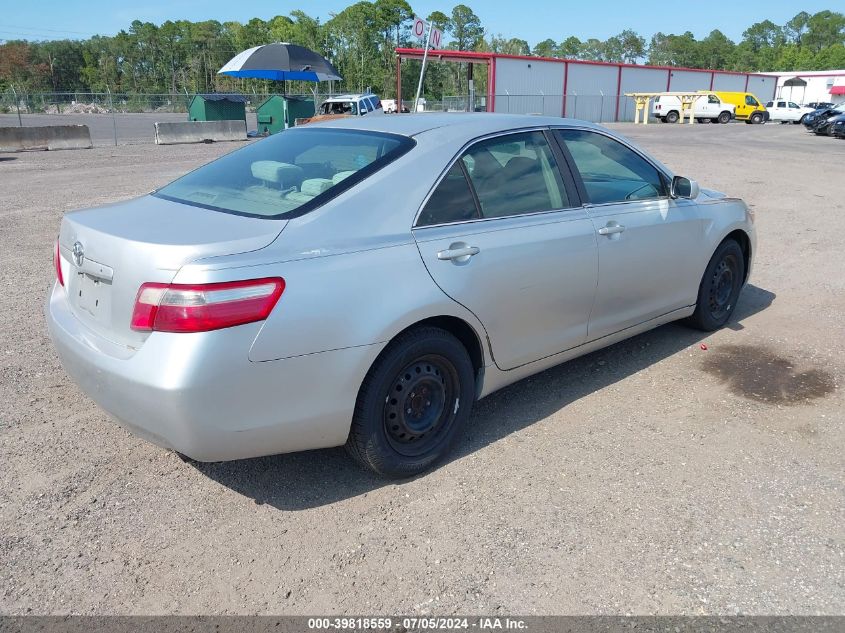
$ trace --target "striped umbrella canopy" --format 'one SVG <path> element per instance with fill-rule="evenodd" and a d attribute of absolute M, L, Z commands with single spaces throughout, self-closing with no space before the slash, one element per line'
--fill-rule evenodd
<path fill-rule="evenodd" d="M 321 81 L 338 80 L 342 79 L 335 68 L 321 55 L 305 47 L 286 43 L 274 43 L 251 48 L 240 53 L 234 57 L 221 68 L 217 73 L 237 77 L 256 78 L 283 81 L 288 80 Z"/>

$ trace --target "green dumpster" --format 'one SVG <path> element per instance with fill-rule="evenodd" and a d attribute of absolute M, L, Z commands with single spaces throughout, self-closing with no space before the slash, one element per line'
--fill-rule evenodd
<path fill-rule="evenodd" d="M 248 100 L 245 96 L 237 94 L 197 94 L 191 100 L 188 110 L 188 121 L 197 121 L 246 120 L 245 106 Z"/>
<path fill-rule="evenodd" d="M 256 110 L 259 134 L 273 134 L 295 125 L 295 119 L 300 118 L 309 118 L 315 115 L 315 107 L 313 99 L 308 98 L 278 95 L 272 95 L 259 105 Z"/>

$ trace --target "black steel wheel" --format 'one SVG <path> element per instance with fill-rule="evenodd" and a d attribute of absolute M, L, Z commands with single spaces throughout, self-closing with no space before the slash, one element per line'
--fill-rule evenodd
<path fill-rule="evenodd" d="M 447 427 L 456 418 L 452 409 L 458 396 L 459 379 L 454 366 L 447 358 L 436 355 L 427 355 L 416 359 L 396 375 L 384 404 L 383 421 L 385 433 L 391 447 L 401 455 L 416 456 L 429 450 L 441 434 L 448 431 Z"/>
<path fill-rule="evenodd" d="M 738 297 L 745 280 L 745 261 L 743 251 L 734 239 L 727 239 L 717 248 L 708 265 L 701 281 L 695 311 L 689 320 L 690 324 L 699 329 L 711 331 L 721 328 L 727 323 L 734 311 Z"/>
<path fill-rule="evenodd" d="M 764 118 L 763 114 L 759 112 L 756 112 L 751 115 L 750 120 L 751 124 L 761 124 L 764 122 Z"/>
<path fill-rule="evenodd" d="M 351 456 L 365 467 L 379 474 L 391 477 L 408 477 L 423 471 L 446 454 L 458 430 L 468 420 L 475 394 L 475 383 L 473 365 L 463 344 L 450 333 L 436 327 L 420 327 L 403 334 L 388 345 L 371 368 L 361 386 L 346 447 Z"/>
<path fill-rule="evenodd" d="M 668 123 L 677 123 L 679 119 L 679 113 L 676 111 L 670 111 L 664 116 L 664 121 Z"/>
<path fill-rule="evenodd" d="M 725 124 L 729 123 L 731 119 L 731 115 L 730 112 L 725 111 L 720 113 L 717 119 L 717 121 L 721 124 Z"/>

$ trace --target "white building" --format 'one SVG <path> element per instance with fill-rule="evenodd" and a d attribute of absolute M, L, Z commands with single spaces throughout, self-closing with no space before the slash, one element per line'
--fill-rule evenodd
<path fill-rule="evenodd" d="M 840 103 L 845 102 L 845 70 L 830 70 L 826 71 L 771 72 L 765 74 L 778 76 L 776 92 L 777 97 L 801 104 L 813 102 L 827 102 Z"/>

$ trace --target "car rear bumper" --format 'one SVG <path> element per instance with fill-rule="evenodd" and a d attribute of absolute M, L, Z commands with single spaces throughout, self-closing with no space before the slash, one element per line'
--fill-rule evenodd
<path fill-rule="evenodd" d="M 65 370 L 84 392 L 129 430 L 162 447 L 173 449 L 199 461 L 222 461 L 341 445 L 346 441 L 358 390 L 364 375 L 384 345 L 378 344 L 307 355 L 277 361 L 251 362 L 246 355 L 262 324 L 258 323 L 198 334 L 153 333 L 137 351 L 108 341 L 93 332 L 72 314 L 64 289 L 55 283 L 45 309 L 49 331 Z"/>

